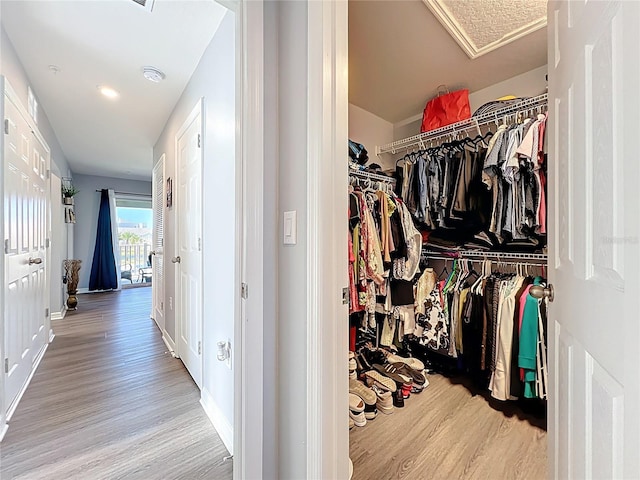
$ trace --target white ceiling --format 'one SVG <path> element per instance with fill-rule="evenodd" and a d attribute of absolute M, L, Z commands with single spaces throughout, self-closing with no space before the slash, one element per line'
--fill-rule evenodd
<path fill-rule="evenodd" d="M 130 0 L 86 1 L 24 1 L 2 0 L 0 8 L 3 25 L 21 60 L 41 105 L 45 110 L 73 172 L 77 173 L 147 180 L 151 178 L 152 150 L 169 116 L 227 10 L 212 0 L 156 0 L 152 13 Z M 142 66 L 155 66 L 166 74 L 166 79 L 156 85 L 142 76 Z M 109 100 L 98 92 L 97 85 L 109 85 L 121 94 L 116 100 Z M 48 67 L 53 64 L 61 69 L 55 75 Z"/>
<path fill-rule="evenodd" d="M 546 64 L 547 60 L 547 28 L 543 28 L 477 58 L 470 59 L 425 4 L 420 0 L 395 0 L 381 1 L 349 0 L 349 98 L 350 102 L 392 123 L 399 122 L 422 112 L 426 101 L 436 95 L 438 85 L 445 84 L 452 90 L 467 88 L 473 92 Z M 481 45 L 486 39 L 480 33 L 484 22 L 487 32 L 504 33 L 502 22 L 506 16 L 511 27 L 525 4 L 538 4 L 539 0 L 466 0 L 446 1 L 447 6 L 452 8 L 460 24 L 465 25 Z M 496 1 L 500 4 L 502 12 L 496 11 Z"/>

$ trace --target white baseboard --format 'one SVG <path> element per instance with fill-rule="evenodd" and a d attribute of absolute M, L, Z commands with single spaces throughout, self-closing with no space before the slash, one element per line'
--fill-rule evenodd
<path fill-rule="evenodd" d="M 201 398 L 200 403 L 230 454 L 233 455 L 233 427 L 226 417 L 222 413 L 216 404 L 212 396 L 205 387 L 201 392 Z"/>
<path fill-rule="evenodd" d="M 18 394 L 9 407 L 7 411 L 6 422 L 9 422 L 17 407 L 19 403 L 27 389 L 49 345 L 49 343 L 45 343 L 43 347 L 40 351 L 33 364 L 33 367 L 29 376 L 20 390 Z"/>
<path fill-rule="evenodd" d="M 162 330 L 162 339 L 169 350 L 173 357 L 178 358 L 175 350 L 176 350 L 175 344 L 174 342 L 165 330 Z"/>
<path fill-rule="evenodd" d="M 4 424 L 0 430 L 0 441 L 1 443 L 8 430 L 8 423 L 4 423 Z"/>
<path fill-rule="evenodd" d="M 67 312 L 67 308 L 65 304 L 60 312 L 53 312 L 51 315 L 51 320 L 61 320 L 65 317 Z"/>

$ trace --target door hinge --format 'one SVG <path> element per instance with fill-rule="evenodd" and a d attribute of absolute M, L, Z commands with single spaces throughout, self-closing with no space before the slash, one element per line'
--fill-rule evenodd
<path fill-rule="evenodd" d="M 198 134 L 198 138 L 197 143 L 198 148 L 202 147 L 201 146 L 201 136 L 202 135 Z"/>
<path fill-rule="evenodd" d="M 199 341 L 198 344 L 198 353 L 200 356 L 201 352 L 201 341 Z"/>
<path fill-rule="evenodd" d="M 48 169 L 46 174 L 46 178 L 49 179 L 50 179 L 51 173 L 52 172 Z"/>
<path fill-rule="evenodd" d="M 243 282 L 241 285 L 241 296 L 243 299 L 247 299 L 248 297 L 248 284 Z"/>
<path fill-rule="evenodd" d="M 49 310 L 49 308 L 46 308 L 45 311 L 45 318 L 48 318 L 50 313 Z"/>
<path fill-rule="evenodd" d="M 346 305 L 347 304 L 349 303 L 349 289 L 348 287 L 344 287 L 342 290 L 342 303 Z"/>
<path fill-rule="evenodd" d="M 9 134 L 9 119 L 5 119 L 4 124 L 4 130 L 5 134 Z"/>
<path fill-rule="evenodd" d="M 8 373 L 9 369 L 9 358 L 5 358 L 4 365 L 4 369 L 5 373 Z"/>
<path fill-rule="evenodd" d="M 8 254 L 9 252 L 9 239 L 5 239 L 4 244 L 4 250 L 5 254 Z"/>
<path fill-rule="evenodd" d="M 198 240 L 198 251 L 201 251 L 201 237 L 199 237 Z"/>
<path fill-rule="evenodd" d="M 45 240 L 45 248 L 49 248 L 50 246 L 50 240 L 51 239 L 47 238 Z"/>

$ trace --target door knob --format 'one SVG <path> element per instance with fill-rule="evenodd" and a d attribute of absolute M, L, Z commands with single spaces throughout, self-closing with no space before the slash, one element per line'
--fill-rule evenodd
<path fill-rule="evenodd" d="M 554 298 L 554 289 L 552 284 L 549 284 L 546 288 L 540 285 L 535 285 L 530 288 L 530 294 L 535 298 L 541 299 L 547 297 L 549 302 L 553 302 Z"/>
<path fill-rule="evenodd" d="M 173 257 L 171 261 L 175 264 L 176 263 L 181 263 L 181 257 L 179 256 L 175 257 Z"/>
<path fill-rule="evenodd" d="M 30 257 L 28 261 L 29 265 L 37 264 L 38 265 L 42 263 L 42 258 L 36 257 L 38 258 L 34 258 Z"/>

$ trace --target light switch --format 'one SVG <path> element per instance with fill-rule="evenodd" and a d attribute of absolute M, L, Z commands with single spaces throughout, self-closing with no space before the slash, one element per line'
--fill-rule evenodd
<path fill-rule="evenodd" d="M 285 211 L 284 214 L 284 245 L 295 245 L 297 242 L 297 211 Z"/>

